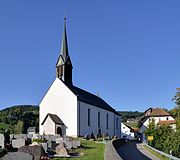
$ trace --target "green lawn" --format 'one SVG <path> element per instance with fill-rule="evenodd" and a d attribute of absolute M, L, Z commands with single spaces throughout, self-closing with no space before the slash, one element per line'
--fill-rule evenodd
<path fill-rule="evenodd" d="M 157 157 L 162 160 L 168 160 L 170 159 L 156 152 L 148 147 L 149 146 L 143 145 L 144 148 Z"/>
<path fill-rule="evenodd" d="M 81 143 L 82 147 L 80 148 L 71 150 L 70 153 L 78 153 L 82 156 L 75 158 L 54 158 L 51 160 L 104 160 L 104 153 L 105 145 L 101 143 L 97 143 L 94 141 L 81 140 Z"/>

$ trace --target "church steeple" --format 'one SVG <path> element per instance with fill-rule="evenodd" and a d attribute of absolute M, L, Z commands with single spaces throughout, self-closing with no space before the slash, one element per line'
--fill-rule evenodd
<path fill-rule="evenodd" d="M 73 85 L 72 84 L 72 67 L 73 69 L 72 65 L 68 51 L 67 35 L 66 30 L 66 16 L 64 19 L 64 29 L 62 37 L 62 41 L 60 55 L 57 62 L 56 67 L 56 77 L 60 78 L 61 79 L 67 84 Z"/>

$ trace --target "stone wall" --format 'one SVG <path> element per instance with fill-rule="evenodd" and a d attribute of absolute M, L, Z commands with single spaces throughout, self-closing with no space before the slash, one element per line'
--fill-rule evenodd
<path fill-rule="evenodd" d="M 122 160 L 122 159 L 119 155 L 116 150 L 121 146 L 126 143 L 124 139 L 116 139 L 118 140 L 113 140 L 108 142 L 105 147 L 104 160 Z"/>

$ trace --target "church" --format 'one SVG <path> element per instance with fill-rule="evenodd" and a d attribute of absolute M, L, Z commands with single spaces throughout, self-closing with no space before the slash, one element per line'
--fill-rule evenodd
<path fill-rule="evenodd" d="M 88 92 L 74 85 L 72 79 L 72 71 L 73 67 L 68 50 L 68 46 L 66 28 L 66 18 L 64 18 L 64 28 L 62 38 L 62 44 L 60 54 L 56 64 L 56 77 L 54 81 L 50 87 L 40 103 L 40 107 L 39 128 L 39 134 L 43 135 L 54 135 L 58 134 L 62 136 L 66 135 L 68 136 L 79 137 L 84 136 L 93 132 L 94 135 L 101 134 L 106 134 L 110 136 L 115 136 L 120 137 L 121 129 L 121 117 L 119 113 L 108 104 L 103 99 L 98 96 Z"/>

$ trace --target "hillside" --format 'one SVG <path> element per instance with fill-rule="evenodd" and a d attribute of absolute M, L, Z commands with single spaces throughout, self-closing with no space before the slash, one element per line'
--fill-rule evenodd
<path fill-rule="evenodd" d="M 39 117 L 39 108 L 38 106 L 28 105 L 20 105 L 18 106 L 14 106 L 1 110 L 0 111 L 0 133 L 3 133 L 5 129 L 9 129 L 11 133 L 26 133 L 28 128 L 28 127 L 32 126 L 36 126 L 38 129 Z"/>
<path fill-rule="evenodd" d="M 119 113 L 123 116 L 121 118 L 122 122 L 125 122 L 129 119 L 138 119 L 139 121 L 139 117 L 140 118 L 143 116 L 143 112 L 135 111 L 119 111 Z"/>

